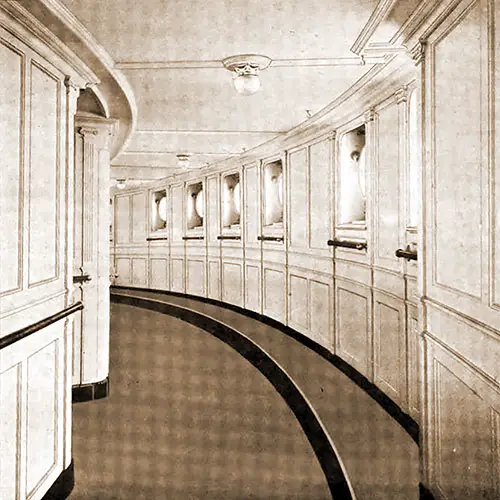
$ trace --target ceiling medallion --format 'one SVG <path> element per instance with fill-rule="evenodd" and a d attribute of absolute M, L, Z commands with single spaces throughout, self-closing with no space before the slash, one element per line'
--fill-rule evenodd
<path fill-rule="evenodd" d="M 271 64 L 271 59 L 263 55 L 249 54 L 241 54 L 223 59 L 222 62 L 225 68 L 233 73 L 233 85 L 236 91 L 242 95 L 250 95 L 259 91 L 261 87 L 259 76 L 259 72 L 267 68 Z"/>

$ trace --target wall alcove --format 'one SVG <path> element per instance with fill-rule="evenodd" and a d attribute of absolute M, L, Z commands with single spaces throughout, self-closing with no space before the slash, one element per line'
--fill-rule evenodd
<path fill-rule="evenodd" d="M 340 164 L 340 207 L 339 222 L 341 225 L 350 224 L 365 224 L 366 218 L 366 162 L 365 164 L 366 128 L 364 124 L 343 134 L 340 140 L 340 156 L 339 160 Z"/>
<path fill-rule="evenodd" d="M 190 230 L 203 228 L 204 208 L 204 194 L 202 181 L 197 183 L 188 185 L 187 190 L 187 198 L 186 202 L 187 206 L 187 229 Z"/>

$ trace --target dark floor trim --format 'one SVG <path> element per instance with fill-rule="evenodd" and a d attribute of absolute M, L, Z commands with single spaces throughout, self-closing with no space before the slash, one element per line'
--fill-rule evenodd
<path fill-rule="evenodd" d="M 348 377 L 369 395 L 407 432 L 417 445 L 419 445 L 419 426 L 415 420 L 401 409 L 393 400 L 362 374 L 337 355 L 333 354 L 323 346 L 301 333 L 273 319 L 250 310 L 220 301 L 204 297 L 176 292 L 155 289 L 121 286 L 111 286 L 111 293 L 115 290 L 143 291 L 166 295 L 181 297 L 211 304 L 238 312 L 249 317 L 260 321 L 272 327 L 277 329 L 301 343 L 315 352 L 331 363 Z"/>
<path fill-rule="evenodd" d="M 73 459 L 70 464 L 59 476 L 48 491 L 42 498 L 42 500 L 63 500 L 69 497 L 74 487 L 75 483 L 74 464 Z"/>
<path fill-rule="evenodd" d="M 435 498 L 433 494 L 421 483 L 419 483 L 419 500 L 435 500 Z"/>
<path fill-rule="evenodd" d="M 300 424 L 316 455 L 324 473 L 333 498 L 337 500 L 349 500 L 353 499 L 348 483 L 330 437 L 308 401 L 298 387 L 275 360 L 254 342 L 243 334 L 225 325 L 206 315 L 184 307 L 147 298 L 122 295 L 112 293 L 111 301 L 115 303 L 124 304 L 158 312 L 175 317 L 206 331 L 230 346 L 246 359 L 266 377 L 282 397 L 294 414 Z"/>
<path fill-rule="evenodd" d="M 72 387 L 72 403 L 77 403 L 84 402 L 101 399 L 107 397 L 109 393 L 109 377 L 102 381 L 89 384 L 81 385 L 76 385 Z"/>

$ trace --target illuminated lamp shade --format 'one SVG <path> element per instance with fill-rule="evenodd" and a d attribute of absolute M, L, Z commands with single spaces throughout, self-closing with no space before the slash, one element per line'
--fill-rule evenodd
<path fill-rule="evenodd" d="M 116 187 L 120 190 L 121 190 L 125 189 L 126 185 L 126 179 L 117 179 L 117 182 Z"/>
<path fill-rule="evenodd" d="M 244 95 L 250 95 L 255 93 L 259 91 L 261 87 L 261 83 L 258 75 L 254 74 L 237 74 L 233 79 L 233 85 L 235 89 L 239 94 Z"/>
<path fill-rule="evenodd" d="M 198 213 L 199 217 L 203 218 L 204 216 L 204 194 L 203 190 L 200 190 L 196 196 L 195 203 L 196 212 Z"/>
<path fill-rule="evenodd" d="M 166 196 L 162 197 L 158 204 L 158 215 L 160 219 L 164 222 L 166 222 L 167 216 L 167 207 Z"/>
<path fill-rule="evenodd" d="M 236 91 L 241 95 L 250 95 L 259 91 L 261 87 L 261 83 L 259 77 L 259 72 L 267 68 L 271 62 L 271 59 L 265 56 L 253 54 L 244 54 L 226 58 L 222 62 L 225 68 L 233 73 L 233 85 Z"/>

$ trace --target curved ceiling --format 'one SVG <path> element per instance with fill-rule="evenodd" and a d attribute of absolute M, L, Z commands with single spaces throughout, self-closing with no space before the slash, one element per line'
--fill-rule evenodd
<path fill-rule="evenodd" d="M 322 0 L 202 0 L 120 0 L 106 1 L 84 0 L 61 0 L 112 57 L 116 68 L 122 71 L 132 88 L 138 109 L 137 126 L 124 152 L 113 160 L 115 176 L 137 178 L 137 171 L 152 178 L 164 176 L 176 170 L 176 153 L 190 153 L 192 167 L 203 166 L 245 151 L 293 128 L 337 98 L 373 67 L 351 51 L 351 47 L 381 2 L 374 0 L 349 0 L 333 2 Z M 261 53 L 273 59 L 271 66 L 261 73 L 262 91 L 252 96 L 241 96 L 233 90 L 230 73 L 224 69 L 220 60 L 237 53 Z"/>

